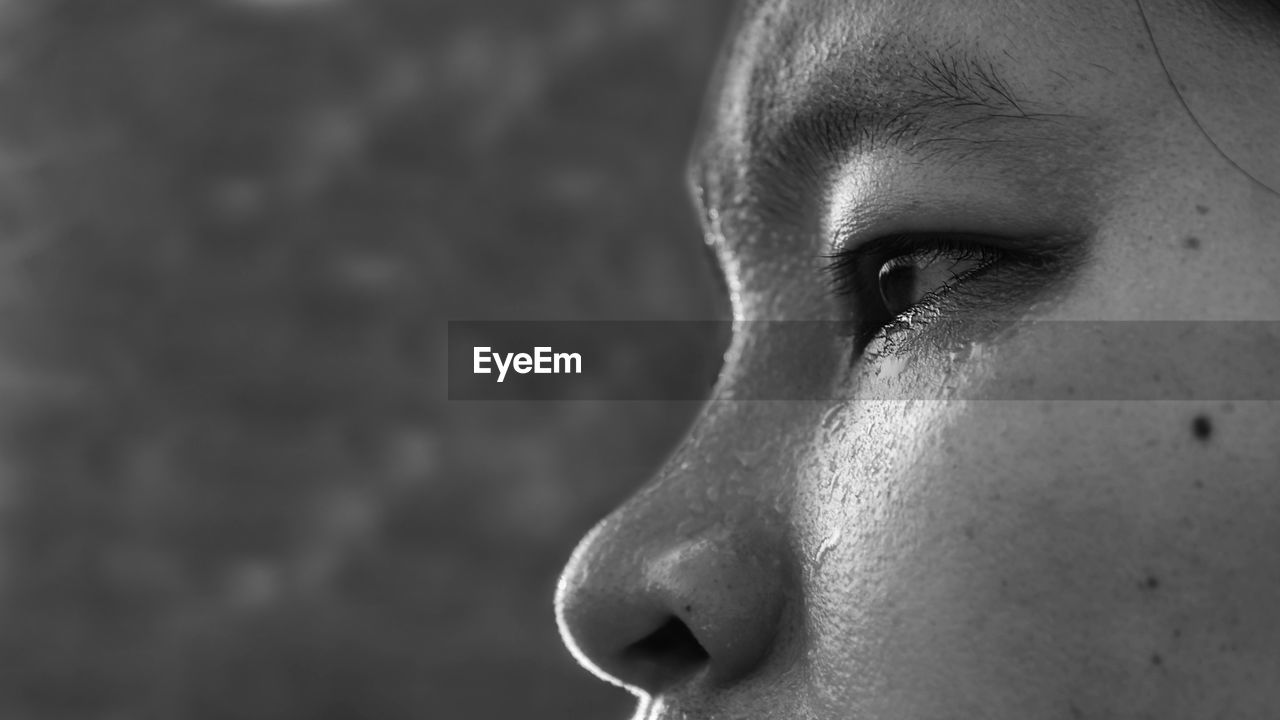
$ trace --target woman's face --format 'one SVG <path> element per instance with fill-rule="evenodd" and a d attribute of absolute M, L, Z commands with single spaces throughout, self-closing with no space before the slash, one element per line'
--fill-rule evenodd
<path fill-rule="evenodd" d="M 567 641 L 592 669 L 651 697 L 643 706 L 661 718 L 1139 718 L 1272 717 L 1280 709 L 1280 404 L 1280 141 L 1280 33 L 1208 2 L 1089 0 L 1079 2 L 759 0 L 745 4 L 719 75 L 691 174 L 709 242 L 722 261 L 739 323 L 715 397 L 661 474 L 584 539 L 563 576 L 557 606 Z"/>

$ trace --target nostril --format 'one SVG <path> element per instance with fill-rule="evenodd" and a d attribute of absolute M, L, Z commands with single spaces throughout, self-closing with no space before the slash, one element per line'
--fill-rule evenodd
<path fill-rule="evenodd" d="M 665 538 L 630 537 L 608 523 L 598 527 L 578 548 L 558 585 L 556 599 L 557 617 L 562 635 L 577 659 L 597 676 L 641 694 L 660 694 L 687 683 L 726 686 L 752 672 L 770 657 L 776 645 L 785 598 L 780 581 L 788 574 L 771 535 L 736 532 L 705 533 L 673 542 Z"/>
<path fill-rule="evenodd" d="M 640 686 L 651 692 L 656 692 L 683 678 L 690 676 L 709 661 L 710 656 L 685 623 L 672 616 L 655 631 L 624 649 L 622 655 L 623 662 L 644 677 Z"/>

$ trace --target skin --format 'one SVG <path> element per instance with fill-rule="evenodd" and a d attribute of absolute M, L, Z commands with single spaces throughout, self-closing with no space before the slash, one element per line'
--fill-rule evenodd
<path fill-rule="evenodd" d="M 1017 267 L 966 289 L 966 302 L 937 311 L 948 318 L 998 317 L 998 330 L 945 335 L 925 324 L 900 351 L 855 355 L 848 338 L 817 333 L 782 343 L 779 324 L 739 322 L 715 396 L 662 472 L 583 540 L 562 577 L 556 604 L 565 640 L 589 669 L 642 695 L 641 713 L 663 718 L 1249 718 L 1280 714 L 1280 407 L 1274 402 L 1279 342 L 1273 326 L 1205 321 L 1280 320 L 1280 198 L 1267 182 L 1280 176 L 1274 117 L 1280 116 L 1280 42 L 1208 4 L 1154 0 L 1127 2 L 762 0 L 743 7 L 713 92 L 691 174 L 709 240 L 722 261 L 738 320 L 846 319 L 850 308 L 828 288 L 824 254 L 890 233 L 972 232 L 1015 248 L 1043 236 L 1067 238 L 1051 252 L 1074 259 L 1022 283 Z M 1026 110 L 1052 119 L 984 128 L 999 141 L 983 144 L 959 129 L 970 150 L 948 156 L 879 143 L 788 174 L 769 161 L 769 146 L 800 107 L 844 87 L 896 86 L 885 56 L 923 56 L 952 47 L 989 59 Z M 779 401 L 798 386 L 823 388 L 831 401 Z M 1193 321 L 1183 326 L 1098 321 Z"/>

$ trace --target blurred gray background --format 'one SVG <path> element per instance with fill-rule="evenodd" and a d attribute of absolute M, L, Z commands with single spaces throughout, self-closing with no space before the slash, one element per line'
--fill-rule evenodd
<path fill-rule="evenodd" d="M 0 444 L 0 719 L 623 718 L 632 701 L 578 669 L 559 643 L 550 608 L 555 576 L 579 536 L 653 471 L 697 408 L 651 403 L 447 403 L 442 348 L 449 319 L 672 319 L 713 317 L 718 302 L 682 186 L 682 167 L 726 16 L 723 0 L 10 0 L 0 3 Z M 679 370 L 635 362 L 627 382 L 682 383 Z"/>

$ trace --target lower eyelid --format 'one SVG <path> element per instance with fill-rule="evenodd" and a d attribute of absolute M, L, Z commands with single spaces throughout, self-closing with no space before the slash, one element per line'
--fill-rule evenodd
<path fill-rule="evenodd" d="M 929 293 L 920 301 L 871 332 L 863 334 L 859 349 L 855 356 L 869 352 L 873 358 L 909 351 L 913 340 L 928 329 L 944 313 L 964 310 L 964 298 L 972 298 L 976 303 L 989 298 L 982 289 L 970 291 L 967 286 L 971 283 L 981 282 L 981 276 L 996 269 L 1002 262 L 1002 258 L 996 257 L 983 262 L 980 266 L 965 271 L 942 287 Z M 886 346 L 879 349 L 873 349 L 878 343 Z"/>

